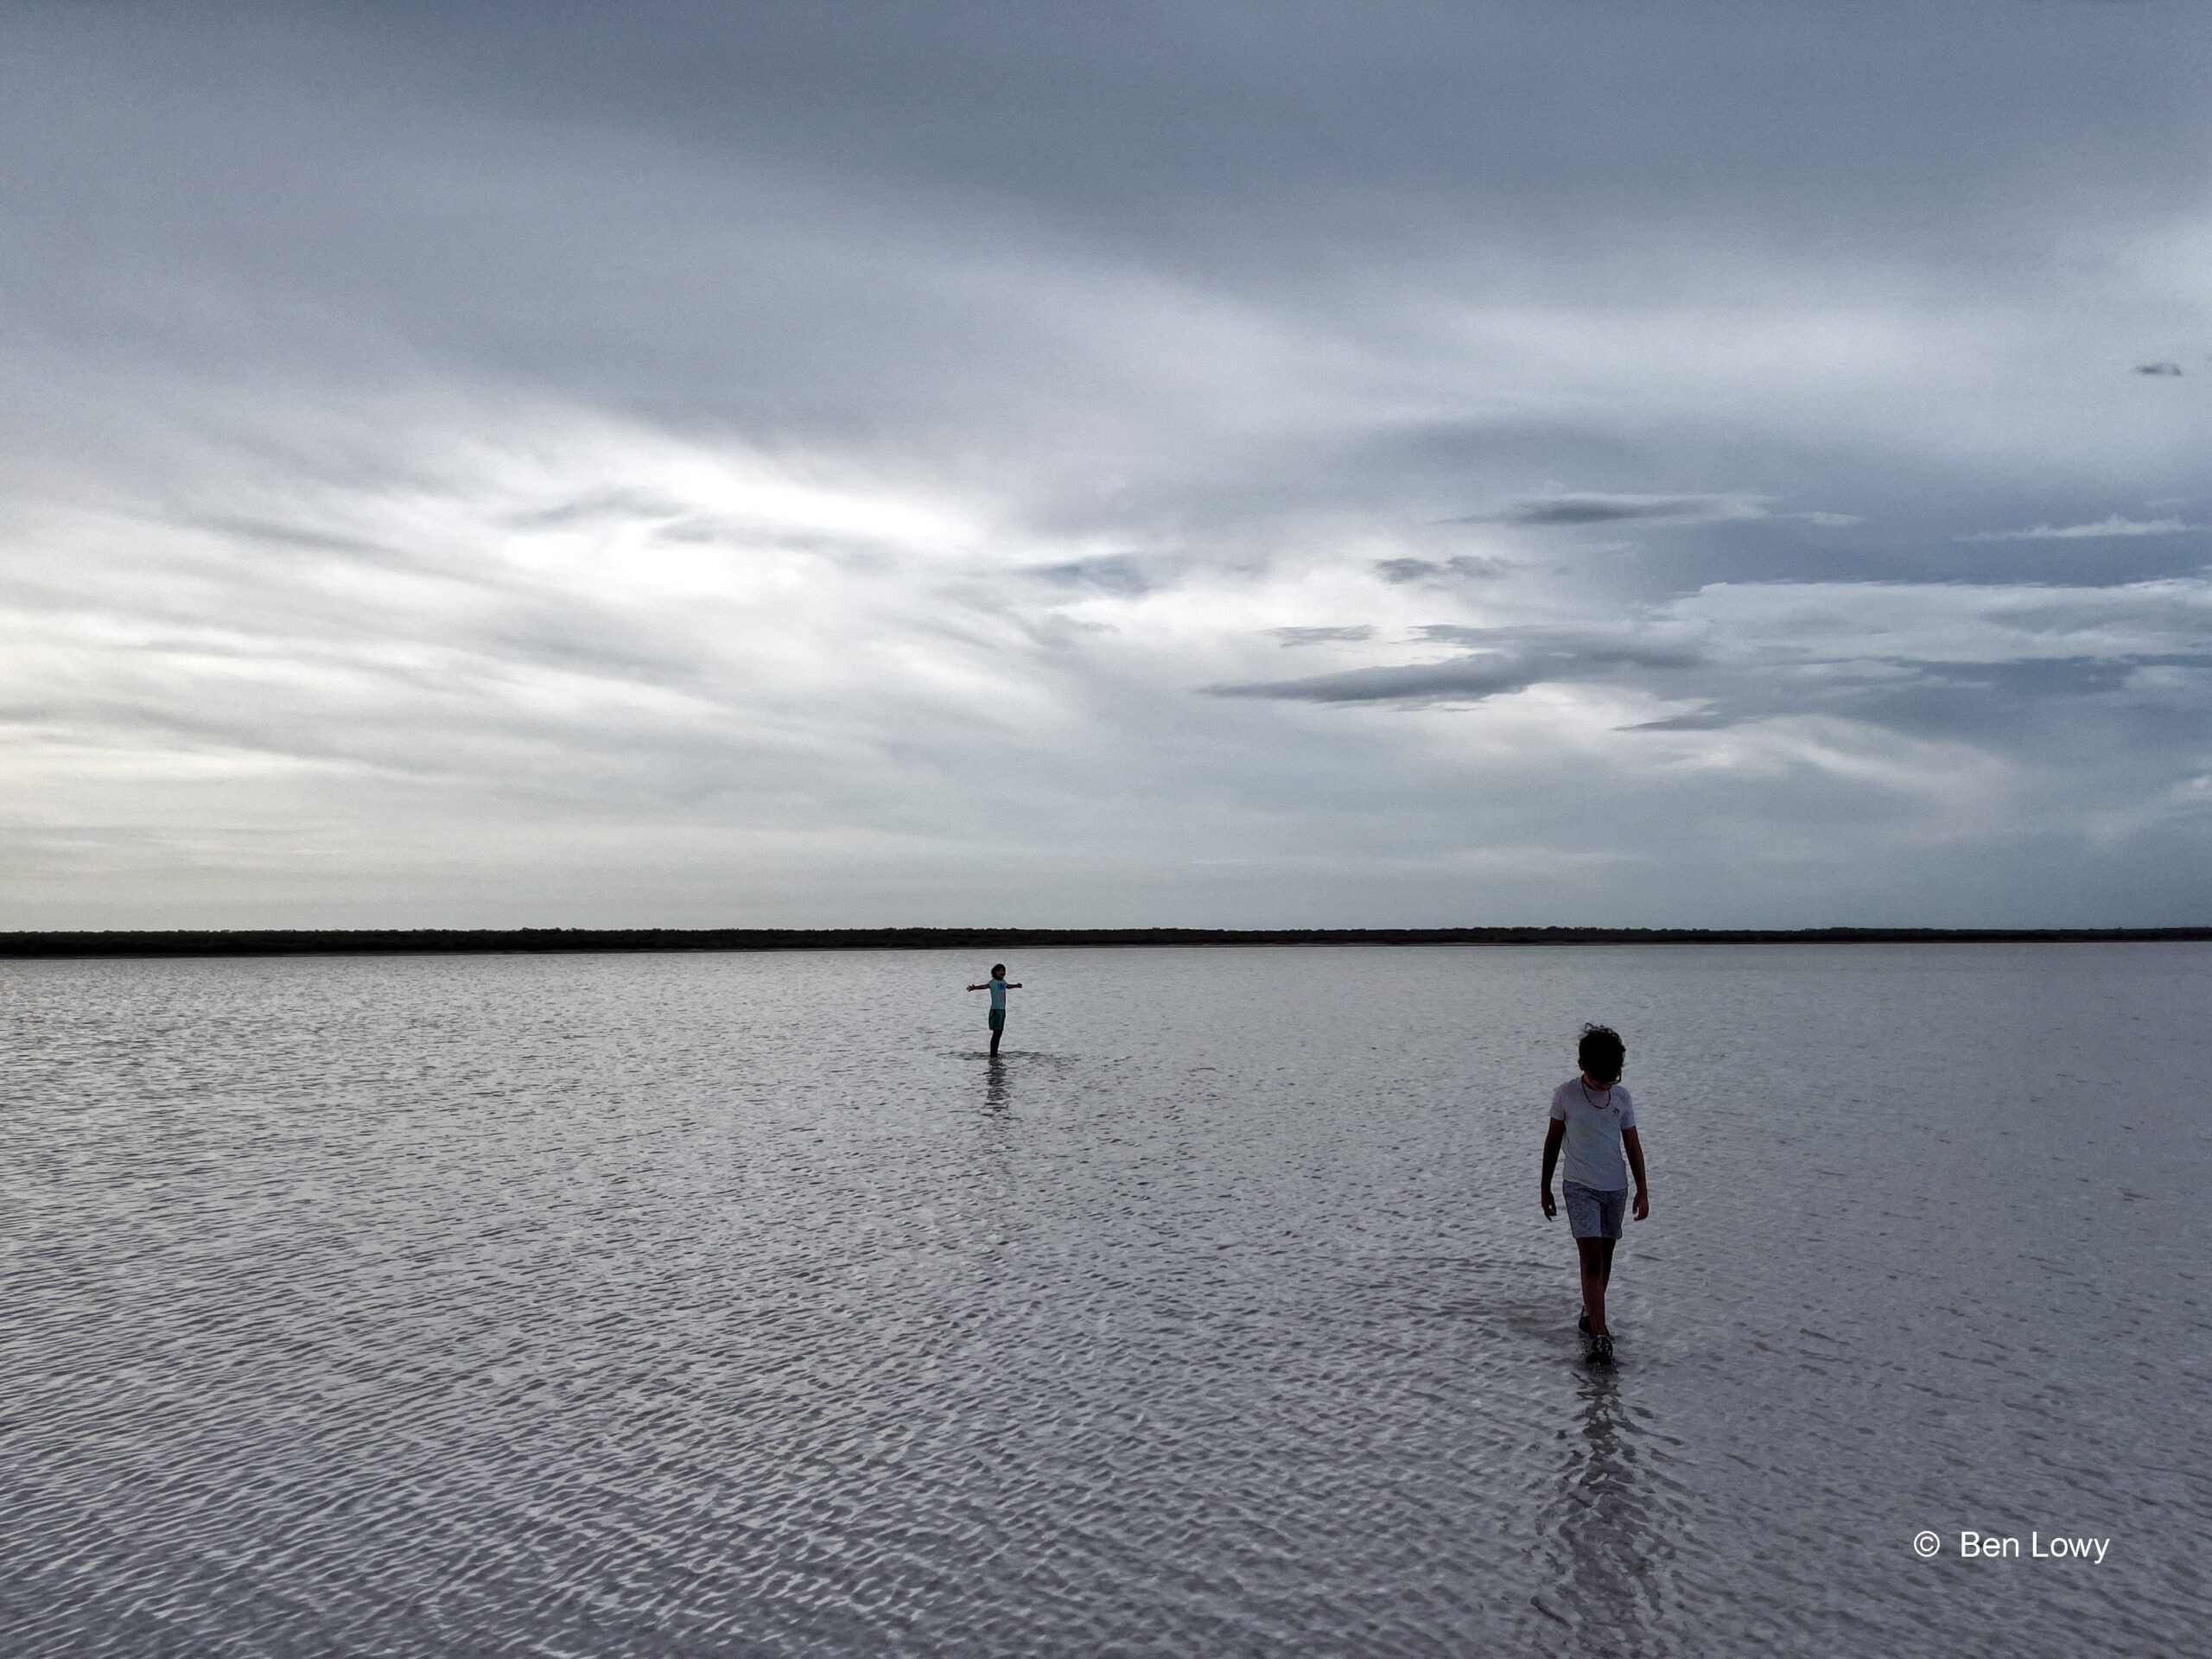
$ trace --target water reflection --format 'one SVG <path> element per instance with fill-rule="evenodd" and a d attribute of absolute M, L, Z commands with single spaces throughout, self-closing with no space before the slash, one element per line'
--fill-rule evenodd
<path fill-rule="evenodd" d="M 1558 1437 L 1564 1456 L 1554 1495 L 1541 1513 L 1540 1531 L 1552 1546 L 1547 1586 L 1535 1599 L 1539 1608 L 1560 1625 L 1606 1653 L 1640 1654 L 1668 1651 L 1660 1621 L 1667 1608 L 1679 1508 L 1649 1432 L 1649 1414 L 1631 1409 L 1619 1371 L 1591 1367 L 1578 1379 L 1574 1420 Z"/>
<path fill-rule="evenodd" d="M 988 1112 L 999 1116 L 1007 1115 L 1011 1109 L 1007 1074 L 1004 1060 L 998 1055 L 988 1056 L 983 1108 Z"/>

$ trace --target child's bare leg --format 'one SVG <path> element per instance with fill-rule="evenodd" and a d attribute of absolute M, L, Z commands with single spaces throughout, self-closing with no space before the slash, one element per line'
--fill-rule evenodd
<path fill-rule="evenodd" d="M 1609 1287 L 1610 1276 L 1617 1240 L 1608 1238 L 1598 1241 L 1602 1248 L 1599 1277 L 1601 1284 Z"/>
<path fill-rule="evenodd" d="M 1592 1337 L 1608 1335 L 1605 1315 L 1605 1277 L 1610 1241 L 1593 1238 L 1580 1238 L 1576 1241 L 1579 1255 L 1582 1294 Z"/>

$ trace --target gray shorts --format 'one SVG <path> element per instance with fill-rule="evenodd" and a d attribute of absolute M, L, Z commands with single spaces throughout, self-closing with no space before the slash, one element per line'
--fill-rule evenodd
<path fill-rule="evenodd" d="M 1620 1239 L 1627 1197 L 1626 1189 L 1599 1190 L 1570 1180 L 1562 1184 L 1565 1205 L 1573 1237 Z"/>

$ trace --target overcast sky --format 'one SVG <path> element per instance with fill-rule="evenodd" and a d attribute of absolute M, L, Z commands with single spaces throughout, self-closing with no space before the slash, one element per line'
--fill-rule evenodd
<path fill-rule="evenodd" d="M 2091 925 L 2212 922 L 2212 26 L 2199 3 L 402 3 L 245 6 L 12 0 L 0 20 L 0 927 L 442 925 Z"/>

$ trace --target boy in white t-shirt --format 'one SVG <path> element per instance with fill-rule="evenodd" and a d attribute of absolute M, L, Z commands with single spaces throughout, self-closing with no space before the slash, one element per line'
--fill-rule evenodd
<path fill-rule="evenodd" d="M 1615 1245 L 1620 1236 L 1630 1169 L 1635 1185 L 1633 1212 L 1638 1222 L 1649 1217 L 1645 1169 L 1632 1102 L 1619 1080 L 1624 1066 L 1625 1047 L 1618 1034 L 1605 1026 L 1587 1026 L 1578 1045 L 1580 1075 L 1554 1090 L 1542 1155 L 1541 1204 L 1548 1219 L 1557 1214 L 1551 1182 L 1563 1143 L 1567 1153 L 1563 1194 L 1578 1249 L 1584 1310 L 1578 1328 L 1589 1338 L 1589 1358 L 1602 1364 L 1612 1362 L 1614 1346 L 1606 1324 L 1605 1301 Z"/>

